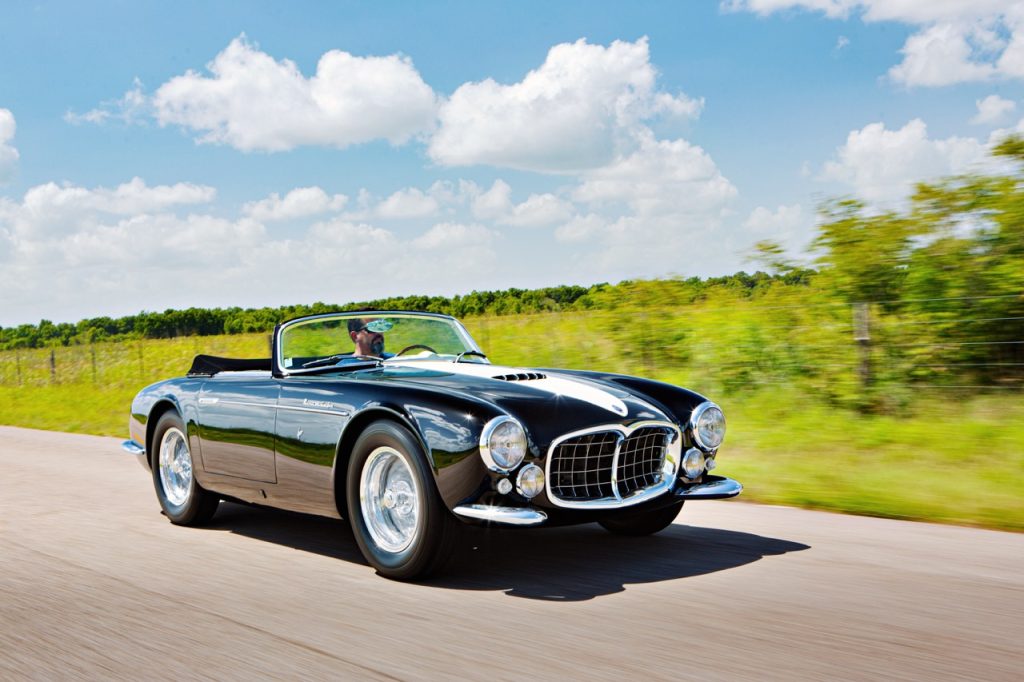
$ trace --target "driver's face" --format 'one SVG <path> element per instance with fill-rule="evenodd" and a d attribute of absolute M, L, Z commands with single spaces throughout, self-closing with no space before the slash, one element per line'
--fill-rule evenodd
<path fill-rule="evenodd" d="M 365 326 L 376 320 L 372 318 L 367 318 L 360 321 L 363 323 L 363 327 L 353 334 L 353 339 L 358 349 L 365 353 L 379 356 L 383 352 L 385 343 L 383 334 L 379 332 L 373 332 L 367 329 Z"/>

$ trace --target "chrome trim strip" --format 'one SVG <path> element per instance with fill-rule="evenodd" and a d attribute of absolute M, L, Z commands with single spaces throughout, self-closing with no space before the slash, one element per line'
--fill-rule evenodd
<path fill-rule="evenodd" d="M 142 445 L 133 440 L 126 440 L 121 445 L 122 449 L 130 454 L 137 456 L 145 456 L 145 450 Z"/>
<path fill-rule="evenodd" d="M 305 407 L 282 405 L 278 404 L 277 407 L 279 409 L 295 411 L 317 413 L 338 416 L 349 416 L 350 412 L 343 410 L 334 411 L 330 410 Z"/>
<path fill-rule="evenodd" d="M 723 477 L 715 480 L 685 488 L 676 491 L 674 496 L 684 499 L 721 499 L 734 497 L 740 494 L 743 489 L 742 484 L 735 480 Z"/>
<path fill-rule="evenodd" d="M 630 425 L 614 424 L 598 426 L 567 433 L 555 439 L 549 447 L 545 463 L 545 479 L 548 498 L 555 506 L 578 509 L 611 509 L 631 506 L 642 503 L 671 489 L 676 482 L 681 462 L 682 433 L 678 426 L 670 422 L 655 420 L 648 420 L 634 423 Z M 608 431 L 619 432 L 620 436 L 614 450 L 611 477 L 615 484 L 612 489 L 616 497 L 596 500 L 580 501 L 570 501 L 561 499 L 552 493 L 553 481 L 550 470 L 555 449 L 564 441 L 575 437 Z M 617 489 L 617 470 L 621 447 L 627 437 L 636 430 L 647 427 L 661 427 L 671 430 L 675 437 L 667 444 L 665 457 L 672 470 L 664 473 L 663 480 L 654 486 L 636 491 L 623 498 Z"/>
<path fill-rule="evenodd" d="M 218 404 L 225 405 L 250 406 L 253 407 L 275 407 L 279 409 L 315 413 L 346 417 L 351 413 L 343 410 L 335 411 L 305 407 L 284 405 L 277 404 L 273 405 L 266 403 L 258 403 L 242 401 L 224 400 L 220 400 Z"/>
<path fill-rule="evenodd" d="M 200 405 L 210 405 L 219 403 L 219 398 L 213 397 L 202 397 L 197 400 Z"/>
<path fill-rule="evenodd" d="M 534 526 L 542 524 L 547 521 L 547 515 L 542 511 L 524 508 L 498 507 L 480 504 L 458 505 L 452 510 L 455 514 L 468 518 L 506 525 L 517 526 Z"/>

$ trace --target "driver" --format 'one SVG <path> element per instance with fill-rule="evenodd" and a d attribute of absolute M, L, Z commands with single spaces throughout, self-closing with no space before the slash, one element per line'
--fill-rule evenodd
<path fill-rule="evenodd" d="M 393 354 L 384 352 L 385 342 L 383 332 L 389 330 L 392 325 L 390 321 L 378 318 L 353 318 L 348 321 L 348 329 L 351 340 L 355 343 L 354 355 L 361 355 L 385 358 L 393 357 Z"/>

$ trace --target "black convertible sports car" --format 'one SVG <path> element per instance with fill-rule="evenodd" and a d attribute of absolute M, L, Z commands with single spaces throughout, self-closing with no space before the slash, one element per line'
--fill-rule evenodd
<path fill-rule="evenodd" d="M 448 316 L 414 312 L 366 311 L 309 316 L 282 323 L 274 330 L 272 358 L 250 360 L 197 356 L 188 375 L 144 388 L 131 403 L 130 440 L 123 444 L 151 472 L 158 500 L 171 522 L 188 526 L 209 521 L 222 497 L 349 520 L 363 556 L 383 575 L 404 580 L 422 576 L 439 567 L 449 555 L 460 522 L 528 526 L 597 522 L 615 534 L 646 535 L 669 526 L 686 500 L 734 497 L 743 489 L 735 480 L 711 475 L 726 426 L 720 408 L 694 392 L 652 380 L 593 371 L 512 368 L 492 365 L 459 321 Z"/>

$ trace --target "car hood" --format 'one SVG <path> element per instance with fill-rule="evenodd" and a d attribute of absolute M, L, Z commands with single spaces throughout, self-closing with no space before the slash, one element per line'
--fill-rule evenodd
<path fill-rule="evenodd" d="M 469 394 L 488 401 L 509 412 L 532 423 L 542 422 L 557 425 L 554 430 L 561 432 L 596 425 L 646 419 L 675 421 L 666 408 L 650 397 L 612 383 L 550 370 L 540 370 L 487 364 L 422 361 L 399 362 L 389 361 L 385 367 L 367 373 L 380 380 L 434 387 Z"/>

